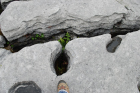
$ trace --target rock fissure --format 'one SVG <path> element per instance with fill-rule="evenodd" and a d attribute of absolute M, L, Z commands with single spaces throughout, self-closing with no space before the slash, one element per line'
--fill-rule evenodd
<path fill-rule="evenodd" d="M 57 58 L 55 61 L 54 67 L 55 69 L 56 74 L 58 75 L 62 75 L 62 74 L 67 72 L 68 68 L 67 70 L 67 67 L 69 63 L 66 55 L 63 51 Z"/>
<path fill-rule="evenodd" d="M 17 52 L 21 49 L 27 46 L 29 46 L 39 43 L 43 43 L 51 41 L 57 40 L 59 39 L 54 39 L 51 37 L 58 36 L 61 34 L 64 34 L 66 30 L 67 31 L 70 31 L 68 30 L 72 28 L 70 27 L 66 29 L 64 29 L 64 32 L 60 30 L 59 29 L 57 33 L 58 34 L 54 33 L 49 34 L 49 32 L 44 34 L 45 37 L 41 39 L 33 40 L 32 41 L 32 37 L 35 37 L 36 34 L 42 34 L 40 33 L 36 33 L 36 31 L 31 32 L 33 33 L 27 34 L 25 35 L 20 38 L 19 38 L 15 40 L 11 41 L 11 45 L 15 46 L 13 47 L 13 51 Z M 88 33 L 78 35 L 78 34 L 73 33 L 76 38 L 79 37 L 92 37 L 101 35 L 106 34 L 111 34 L 112 38 L 118 35 L 126 35 L 126 34 L 131 32 L 132 34 L 135 30 L 136 31 L 140 29 L 130 29 L 126 28 L 128 29 L 118 28 L 118 29 L 115 27 L 120 25 L 122 21 L 119 21 L 119 22 L 115 24 L 113 29 L 109 30 L 111 29 L 97 29 L 93 31 L 92 30 L 87 32 Z"/>
<path fill-rule="evenodd" d="M 140 59 L 139 54 L 140 38 L 138 35 L 140 34 L 140 0 L 58 0 L 54 1 L 50 0 L 32 0 L 28 3 L 24 0 L 17 0 L 20 1 L 25 1 L 25 2 L 15 2 L 11 3 L 13 0 L 2 0 L 1 4 L 5 7 L 7 6 L 0 16 L 0 21 L 2 33 L 0 31 L 0 45 L 5 48 L 0 50 L 0 93 L 7 93 L 13 84 L 24 81 L 30 82 L 31 79 L 34 82 L 39 86 L 43 93 L 55 93 L 58 81 L 63 80 L 68 84 L 71 93 L 81 93 L 85 92 L 94 93 L 139 93 L 140 89 L 139 75 L 140 69 L 139 61 Z M 22 84 L 15 88 L 13 92 L 17 93 L 22 90 L 22 91 L 30 89 L 36 90 L 36 86 L 34 84 L 26 85 Z M 13 53 L 9 51 L 5 49 L 10 49 Z M 6 40 L 2 39 L 5 35 Z"/>
<path fill-rule="evenodd" d="M 137 86 L 140 93 L 140 80 L 137 85 Z"/>

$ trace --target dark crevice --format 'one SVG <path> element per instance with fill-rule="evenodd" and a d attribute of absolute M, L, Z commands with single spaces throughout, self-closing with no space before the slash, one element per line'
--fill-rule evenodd
<path fill-rule="evenodd" d="M 58 76 L 63 74 L 64 73 L 68 72 L 67 71 L 68 63 L 68 59 L 65 53 L 64 54 L 64 50 L 56 60 L 54 66 L 56 73 Z"/>
<path fill-rule="evenodd" d="M 140 93 L 140 80 L 137 85 L 137 86 Z"/>
<path fill-rule="evenodd" d="M 11 50 L 12 53 L 17 52 L 23 48 L 27 46 L 29 46 L 39 43 L 43 43 L 51 41 L 55 41 L 53 40 L 58 41 L 60 39 L 60 35 L 63 38 L 66 33 L 69 32 L 69 33 L 71 37 L 70 37 L 71 39 L 69 40 L 72 40 L 76 38 L 87 37 L 87 38 L 92 37 L 93 37 L 105 34 L 111 34 L 111 36 L 112 38 L 117 36 L 118 35 L 127 35 L 125 34 L 132 32 L 137 31 L 140 29 L 138 28 L 130 29 L 126 28 L 128 29 L 122 28 L 116 28 L 115 26 L 111 29 L 105 29 L 101 28 L 94 30 L 89 31 L 83 34 L 78 35 L 73 32 L 68 30 L 69 29 L 58 29 L 58 32 L 56 34 L 52 33 L 49 34 L 52 34 L 48 36 L 49 33 L 45 34 L 47 33 L 44 33 L 44 38 L 37 38 L 36 40 L 32 40 L 32 37 L 35 37 L 36 35 L 37 34 L 41 35 L 43 33 L 38 33 L 40 32 L 36 33 L 35 31 L 31 32 L 33 33 L 27 34 L 21 37 L 10 42 L 9 43 L 11 44 L 5 44 L 5 49 Z M 122 22 L 122 21 L 119 22 L 115 24 L 118 27 Z M 9 41 L 7 40 L 6 40 L 7 42 Z M 59 39 L 58 37 L 59 35 Z"/>
<path fill-rule="evenodd" d="M 124 20 L 120 20 L 120 21 L 115 24 L 114 24 L 113 28 L 119 28 L 121 25 L 123 21 Z M 125 17 L 124 16 L 124 18 L 125 18 Z"/>
<path fill-rule="evenodd" d="M 122 24 L 122 20 L 120 21 L 115 24 L 114 24 L 113 28 L 109 29 L 100 28 L 93 30 L 86 31 L 86 33 L 77 35 L 78 34 L 75 34 L 79 37 L 92 37 L 101 35 L 106 34 L 111 34 L 112 37 L 114 37 L 118 35 L 126 35 L 126 34 L 131 32 L 138 31 L 140 28 L 139 28 L 136 26 L 132 28 L 120 28 L 121 24 Z"/>
<path fill-rule="evenodd" d="M 117 32 L 111 32 L 110 35 L 111 33 L 111 38 L 113 38 L 117 36 L 118 35 L 127 35 L 125 34 L 130 33 L 130 31 L 123 31 L 125 32 L 121 31 L 123 32 L 119 31 Z"/>
<path fill-rule="evenodd" d="M 66 30 L 62 29 L 61 28 L 60 33 L 54 34 L 53 35 L 48 37 L 44 34 L 44 37 L 42 38 L 37 38 L 33 40 L 33 39 L 31 38 L 36 37 L 37 34 L 40 36 L 42 33 L 40 33 L 35 34 L 34 32 L 29 34 L 27 34 L 21 37 L 10 42 L 8 43 L 10 44 L 5 44 L 5 47 L 9 46 L 10 49 L 9 50 L 11 49 L 13 53 L 17 52 L 23 48 L 27 46 L 30 46 L 35 44 L 48 42 L 51 41 L 58 41 L 60 38 L 60 36 L 63 38 L 67 32 Z M 76 37 L 78 36 L 73 33 L 69 32 L 69 34 L 74 37 L 74 36 Z M 71 37 L 70 41 L 71 40 L 74 38 Z M 13 47 L 10 47 L 11 46 Z"/>
<path fill-rule="evenodd" d="M 0 15 L 3 11 L 2 6 L 0 3 Z"/>
<path fill-rule="evenodd" d="M 16 52 L 17 52 L 23 48 L 27 46 L 29 46 L 39 43 L 43 43 L 56 40 L 61 39 L 56 36 L 61 36 L 63 39 L 64 35 L 61 34 L 66 34 L 67 31 L 63 29 L 61 29 L 59 33 L 55 34 L 52 35 L 52 36 L 41 38 L 35 39 L 37 40 L 31 40 L 33 39 L 31 38 L 36 36 L 36 34 L 34 34 L 34 32 L 30 34 L 27 34 L 23 36 L 22 37 L 17 39 L 10 42 L 10 46 L 11 45 L 14 47 L 10 47 L 9 45 L 5 44 L 5 47 L 9 46 L 8 48 L 10 48 L 9 50 L 11 49 L 13 53 Z M 117 29 L 119 30 L 115 29 L 110 30 L 108 29 L 101 29 L 100 27 L 100 29 L 92 31 L 93 32 L 88 32 L 84 34 L 78 35 L 72 32 L 70 32 L 68 33 L 72 36 L 73 36 L 77 37 L 75 38 L 80 37 L 78 38 L 83 37 L 93 37 L 105 34 L 111 34 L 111 36 L 112 38 L 117 36 L 118 35 L 127 35 L 125 34 L 135 31 L 133 30 L 137 31 L 139 29 L 132 29 L 134 30 L 126 29 Z M 40 35 L 41 35 L 41 33 L 37 33 Z M 73 38 L 70 39 L 73 40 Z M 8 42 L 7 39 L 6 41 Z"/>
<path fill-rule="evenodd" d="M 11 1 L 7 2 L 3 2 L 2 4 L 2 8 L 4 11 L 7 6 Z"/>
<path fill-rule="evenodd" d="M 135 28 L 131 29 L 118 29 L 117 31 L 117 29 L 111 32 L 110 33 L 112 38 L 117 36 L 118 35 L 126 35 L 128 33 L 134 32 L 139 30 L 139 28 Z"/>

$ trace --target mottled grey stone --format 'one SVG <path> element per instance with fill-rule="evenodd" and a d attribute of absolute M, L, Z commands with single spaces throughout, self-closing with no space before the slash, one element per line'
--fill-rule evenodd
<path fill-rule="evenodd" d="M 87 93 L 85 92 L 92 93 L 139 93 L 138 88 L 138 84 L 140 76 L 140 59 L 139 55 L 140 55 L 139 49 L 140 43 L 140 36 L 139 38 L 140 31 L 136 32 L 135 32 L 127 34 L 125 38 L 123 38 L 121 44 L 115 53 L 111 53 L 107 52 L 106 47 L 106 45 L 110 42 L 111 38 L 112 37 L 108 34 L 100 36 L 89 38 L 79 38 L 69 42 L 66 46 L 66 50 L 65 52 L 70 56 L 69 65 L 69 70 L 64 74 L 60 77 L 57 78 L 57 82 L 62 79 L 66 81 L 70 89 L 70 93 Z M 55 83 L 53 87 L 52 89 L 54 89 L 55 88 L 57 83 Z"/>
<path fill-rule="evenodd" d="M 8 93 L 8 90 L 16 83 L 24 81 L 33 81 L 41 88 L 42 92 L 43 93 L 52 93 L 50 92 L 49 91 L 48 86 L 55 80 L 56 76 L 55 71 L 53 67 L 54 63 L 53 62 L 57 56 L 58 56 L 62 49 L 62 47 L 58 41 L 54 41 L 50 42 L 42 44 L 37 44 L 33 46 L 23 48 L 23 49 L 16 53 L 11 54 L 7 56 L 5 60 L 1 60 L 3 61 L 0 68 L 0 93 Z"/>
<path fill-rule="evenodd" d="M 59 29 L 67 29 L 67 30 L 79 35 L 89 32 L 99 29 L 106 29 L 121 28 L 131 29 L 131 30 L 140 28 L 140 21 L 139 23 L 140 17 L 140 5 L 139 0 L 87 0 L 75 0 L 45 0 L 35 0 L 31 1 L 26 1 L 24 2 L 18 1 L 10 3 L 3 13 L 1 15 L 1 27 L 2 31 L 6 38 L 10 41 L 14 40 L 27 34 L 28 33 L 36 32 L 45 33 L 49 36 L 56 33 L 55 31 Z M 126 3 L 130 3 L 127 6 L 129 9 L 126 8 Z M 104 30 L 102 32 L 98 32 L 104 34 Z"/>
<path fill-rule="evenodd" d="M 125 15 L 125 17 L 126 18 L 122 19 L 122 25 L 121 23 L 120 28 L 131 28 L 136 29 L 134 28 L 139 28 L 140 24 L 140 10 L 139 12 L 140 8 L 140 0 L 116 0 L 116 1 L 125 7 L 128 11 L 128 14 L 130 15 Z M 137 24 L 135 26 L 132 24 Z"/>
<path fill-rule="evenodd" d="M 65 53 L 67 53 L 69 60 L 68 71 L 64 74 L 60 76 L 56 76 L 53 67 L 53 62 L 58 56 L 62 50 L 62 47 L 58 41 L 48 42 L 50 43 L 38 44 L 30 47 L 26 47 L 18 52 L 13 54 L 10 54 L 7 59 L 2 62 L 2 67 L 0 67 L 0 93 L 8 93 L 8 91 L 15 83 L 25 81 L 34 81 L 41 89 L 43 93 L 57 93 L 57 85 L 60 80 L 65 80 L 69 87 L 70 93 L 87 93 L 85 92 L 92 93 L 139 93 L 138 89 L 140 80 L 140 52 L 139 53 L 140 39 L 139 35 L 140 33 L 140 29 L 139 31 L 127 34 L 126 36 L 122 38 L 122 41 L 118 49 L 113 53 L 109 53 L 106 49 L 106 45 L 112 40 L 110 35 L 108 34 L 90 38 L 78 38 L 68 42 L 65 48 Z"/>
<path fill-rule="evenodd" d="M 1 67 L 4 60 L 6 60 L 6 59 L 9 55 L 10 54 L 12 53 L 8 50 L 0 48 L 0 67 Z"/>
<path fill-rule="evenodd" d="M 120 44 L 122 40 L 120 37 L 114 37 L 111 42 L 107 45 L 107 51 L 113 53 L 114 53 L 116 49 Z"/>
<path fill-rule="evenodd" d="M 8 4 L 14 1 L 31 1 L 29 0 L 1 0 L 2 9 L 4 10 L 7 6 Z"/>

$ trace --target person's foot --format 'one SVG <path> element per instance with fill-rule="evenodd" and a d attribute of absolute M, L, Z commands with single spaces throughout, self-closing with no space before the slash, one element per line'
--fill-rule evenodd
<path fill-rule="evenodd" d="M 69 89 L 68 86 L 64 80 L 60 80 L 57 87 L 57 91 L 59 92 L 59 90 L 64 90 L 68 92 L 69 93 Z"/>

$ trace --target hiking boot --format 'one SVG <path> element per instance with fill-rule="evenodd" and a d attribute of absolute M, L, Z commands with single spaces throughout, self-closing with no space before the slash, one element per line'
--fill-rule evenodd
<path fill-rule="evenodd" d="M 59 90 L 64 90 L 68 92 L 69 93 L 69 89 L 68 86 L 64 80 L 60 80 L 57 87 L 57 91 L 59 92 Z"/>

